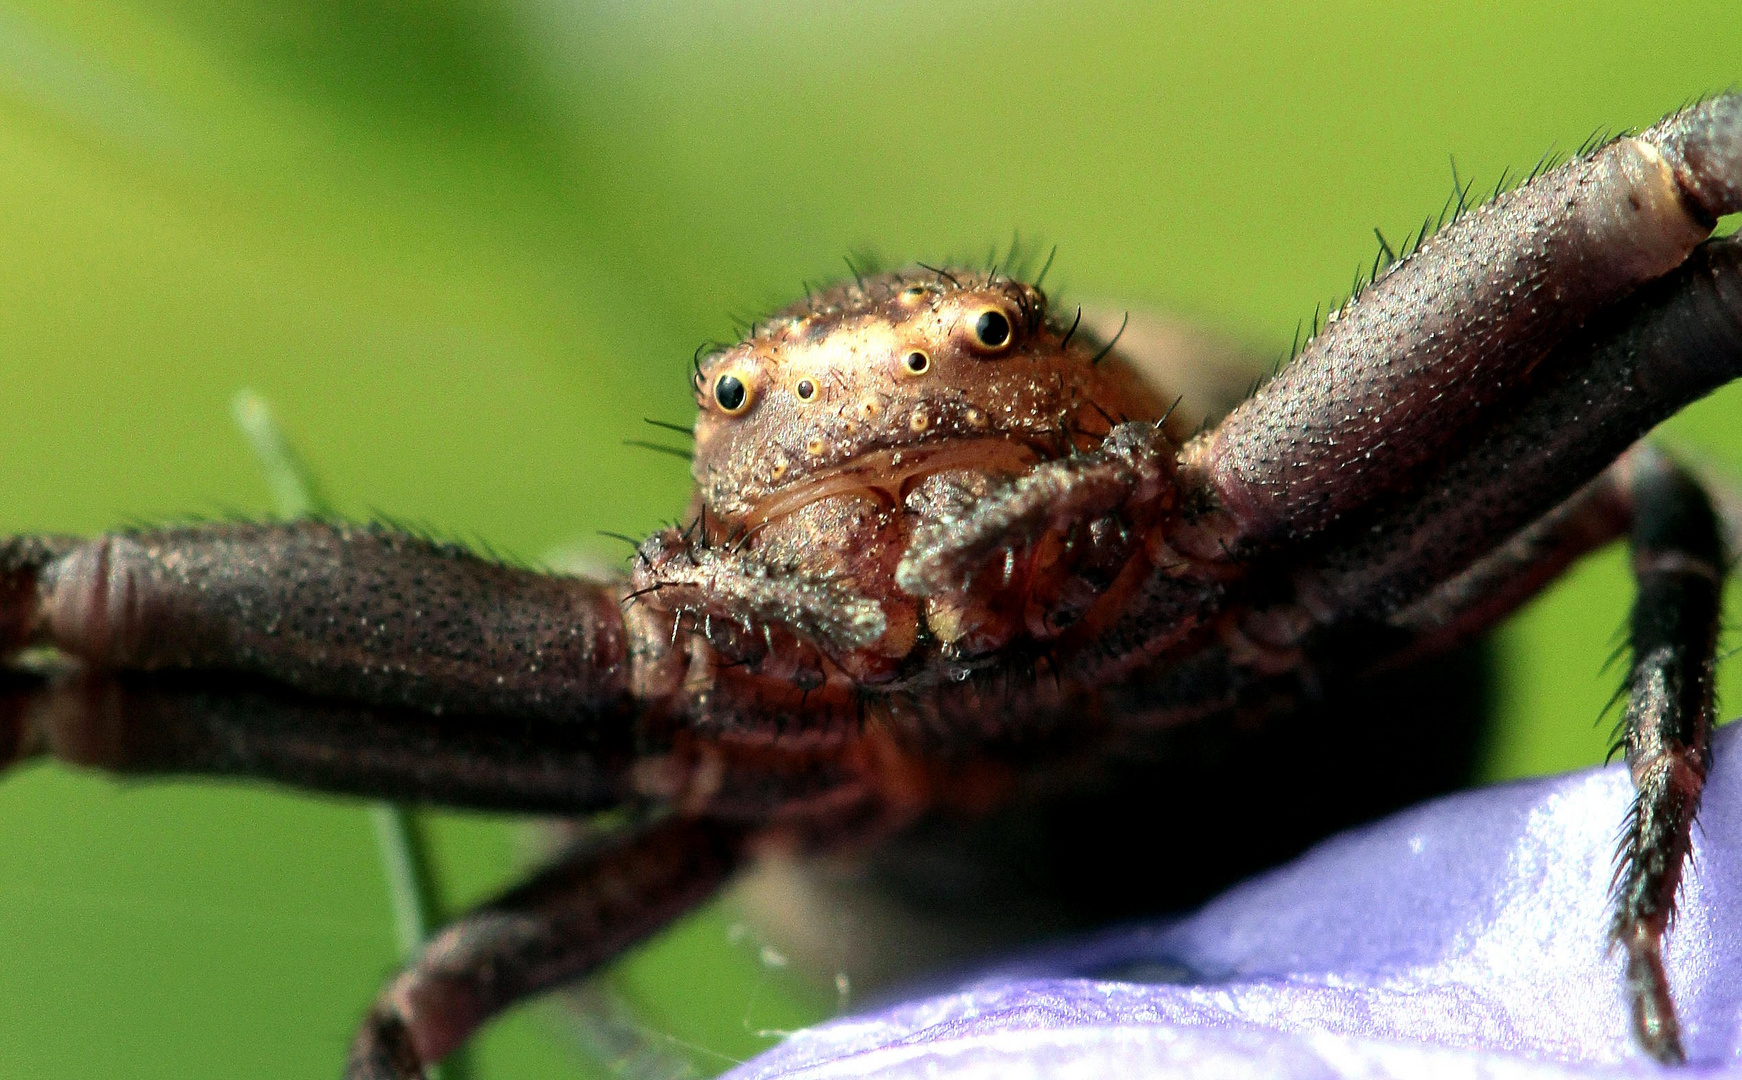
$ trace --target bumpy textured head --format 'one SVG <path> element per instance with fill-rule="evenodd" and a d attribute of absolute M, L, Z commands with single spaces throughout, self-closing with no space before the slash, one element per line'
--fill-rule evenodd
<path fill-rule="evenodd" d="M 747 340 L 705 358 L 698 368 L 695 473 L 703 503 L 719 520 L 754 526 L 835 491 L 877 487 L 899 500 L 908 486 L 929 473 L 962 468 L 1005 474 L 1098 442 L 1117 419 L 1155 419 L 1166 406 L 1116 356 L 1102 356 L 1104 345 L 1071 333 L 1072 325 L 1049 318 L 1045 295 L 1035 286 L 983 273 L 918 269 L 888 274 L 838 286 L 760 321 Z"/>

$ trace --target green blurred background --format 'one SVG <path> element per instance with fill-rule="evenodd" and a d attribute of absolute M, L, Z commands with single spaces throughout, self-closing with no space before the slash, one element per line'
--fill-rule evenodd
<path fill-rule="evenodd" d="M 686 366 L 695 344 L 843 269 L 841 254 L 870 246 L 895 259 L 978 258 L 1016 234 L 1060 246 L 1052 280 L 1071 292 L 1181 310 L 1279 352 L 1314 305 L 1339 295 L 1374 252 L 1373 226 L 1399 238 L 1451 191 L 1450 154 L 1479 187 L 1604 128 L 1638 125 L 1742 75 L 1742 5 L 1711 4 L 791 3 L 686 5 L 622 0 L 0 0 L 0 530 L 84 530 L 187 514 L 266 513 L 270 496 L 228 413 L 239 387 L 262 391 L 347 512 L 381 512 L 532 557 L 608 530 L 640 535 L 682 507 L 682 464 L 621 445 L 645 434 L 641 416 L 687 422 Z M 357 1015 L 396 962 L 388 908 L 368 819 L 359 805 L 218 784 L 117 784 L 45 765 L 0 784 L 0 1077 L 299 1077 L 335 1075 Z M 1596 558 L 1504 630 L 1506 733 L 1491 754 L 1496 779 L 1579 766 L 1601 758 L 1608 729 L 1596 722 L 1615 676 L 1599 674 L 1628 603 L 1621 559 Z M 713 1070 L 771 1043 L 765 1034 L 830 1014 L 716 910 L 692 919 L 606 976 L 648 1026 Z M 456 904 L 491 891 L 524 861 L 524 830 L 510 822 L 443 814 L 434 825 L 446 889 Z M 536 1008 L 494 1027 L 476 1058 L 482 1080 L 591 1075 Z M 1671 439 L 1742 474 L 1741 395 L 1727 391 L 1672 422 Z"/>

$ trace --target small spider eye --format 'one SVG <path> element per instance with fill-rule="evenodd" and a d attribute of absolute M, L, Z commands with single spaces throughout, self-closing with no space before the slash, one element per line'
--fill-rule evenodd
<path fill-rule="evenodd" d="M 714 383 L 713 393 L 715 401 L 724 412 L 734 415 L 741 413 L 748 408 L 751 398 L 750 390 L 741 378 L 733 373 L 726 373 L 719 376 Z"/>
<path fill-rule="evenodd" d="M 928 371 L 930 366 L 930 358 L 924 351 L 916 350 L 906 355 L 902 362 L 903 371 L 907 374 L 915 376 L 921 375 Z"/>
<path fill-rule="evenodd" d="M 995 308 L 988 308 L 979 313 L 973 324 L 973 333 L 975 341 L 980 347 L 988 351 L 998 351 L 1011 341 L 1012 329 L 1009 319 L 1002 310 Z"/>
<path fill-rule="evenodd" d="M 796 395 L 800 401 L 808 402 L 813 400 L 816 396 L 817 391 L 815 383 L 808 379 L 801 379 L 794 388 Z"/>

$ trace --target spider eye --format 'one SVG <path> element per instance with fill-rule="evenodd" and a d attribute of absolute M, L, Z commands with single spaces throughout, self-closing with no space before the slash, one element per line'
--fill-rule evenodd
<path fill-rule="evenodd" d="M 931 361 L 927 353 L 919 350 L 914 350 L 906 355 L 901 363 L 904 373 L 914 376 L 922 375 L 929 370 Z"/>
<path fill-rule="evenodd" d="M 973 335 L 976 343 L 984 350 L 995 351 L 1002 349 L 1011 341 L 1012 329 L 1009 319 L 1002 310 L 995 308 L 988 308 L 979 313 L 973 324 Z"/>
<path fill-rule="evenodd" d="M 805 402 L 812 401 L 816 396 L 817 391 L 815 383 L 809 379 L 801 379 L 795 386 L 794 391 L 799 400 Z"/>
<path fill-rule="evenodd" d="M 715 401 L 724 412 L 734 415 L 741 413 L 747 409 L 751 399 L 750 390 L 741 378 L 733 373 L 726 373 L 719 376 L 714 383 L 713 393 Z"/>

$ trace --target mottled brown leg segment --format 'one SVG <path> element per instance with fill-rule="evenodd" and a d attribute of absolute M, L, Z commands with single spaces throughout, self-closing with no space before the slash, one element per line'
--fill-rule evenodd
<path fill-rule="evenodd" d="M 327 791 L 500 810 L 576 813 L 617 805 L 629 797 L 628 764 L 638 750 L 628 639 L 615 591 L 597 583 L 503 566 L 445 545 L 379 528 L 304 521 L 290 524 L 234 524 L 111 535 L 89 540 L 26 537 L 0 542 L 0 662 L 29 646 L 48 646 L 60 657 L 41 672 L 0 669 L 0 765 L 38 753 L 122 773 L 246 775 Z"/>
<path fill-rule="evenodd" d="M 1390 624 L 1413 634 L 1409 647 L 1382 663 L 1387 670 L 1401 667 L 1422 656 L 1439 655 L 1478 637 L 1538 594 L 1583 557 L 1627 535 L 1634 511 L 1627 474 L 1632 462 L 1625 458 L 1560 505 L 1462 572 L 1390 617 Z M 1630 457 L 1657 454 L 1652 448 L 1642 445 Z"/>
<path fill-rule="evenodd" d="M 48 753 L 68 763 L 130 776 L 193 775 L 257 778 L 311 790 L 485 810 L 542 814 L 579 814 L 609 809 L 633 799 L 628 767 L 637 748 L 629 718 L 615 725 L 566 724 L 509 716 L 442 715 L 311 697 L 254 677 L 199 673 L 119 674 L 72 671 L 49 677 L 0 670 L 0 766 L 33 754 Z"/>
<path fill-rule="evenodd" d="M 1408 487 L 1421 471 L 1457 447 L 1485 422 L 1490 411 L 1525 385 L 1550 349 L 1594 315 L 1678 266 L 1710 232 L 1717 217 L 1742 210 L 1742 95 L 1733 94 L 1701 103 L 1647 131 L 1553 170 L 1454 221 L 1347 305 L 1294 363 L 1193 449 L 1192 463 L 1226 516 L 1229 544 L 1237 551 L 1317 535 L 1349 512 Z"/>
<path fill-rule="evenodd" d="M 345 1080 L 412 1080 L 461 1044 L 491 1016 L 525 998 L 587 973 L 710 897 L 743 859 L 746 834 L 736 828 L 703 821 L 678 819 L 665 822 L 610 846 L 573 855 L 446 927 L 377 1000 L 352 1047 Z"/>
<path fill-rule="evenodd" d="M 1416 486 L 1327 533 L 1322 553 L 1303 577 L 1302 592 L 1322 616 L 1394 620 L 1434 591 L 1444 589 L 1448 574 L 1464 570 L 1570 497 L 1652 428 L 1684 406 L 1742 374 L 1742 242 L 1729 238 L 1701 245 L 1681 267 L 1588 325 L 1545 358 L 1537 382 L 1465 449 L 1422 477 Z"/>
<path fill-rule="evenodd" d="M 1691 848 L 1691 832 L 1710 761 L 1710 741 L 1714 717 L 1713 676 L 1725 559 L 1718 524 L 1708 498 L 1694 480 L 1666 460 L 1656 459 L 1635 471 L 1632 542 L 1638 590 L 1631 621 L 1632 662 L 1627 683 L 1628 702 L 1621 726 L 1621 742 L 1638 792 L 1621 839 L 1614 889 L 1613 941 L 1625 956 L 1626 990 L 1637 1036 L 1645 1050 L 1660 1061 L 1680 1062 L 1684 1057 L 1676 1015 L 1662 959 L 1662 943 L 1674 912 L 1675 898 Z"/>
<path fill-rule="evenodd" d="M 629 679 L 625 630 L 615 594 L 599 584 L 504 566 L 445 545 L 375 527 L 301 522 L 269 525 L 239 524 L 111 535 L 84 542 L 22 539 L 0 548 L 0 632 L 0 654 L 27 643 L 50 645 L 101 670 L 205 670 L 257 675 L 310 694 L 436 713 L 453 712 L 576 721 L 625 704 Z"/>

